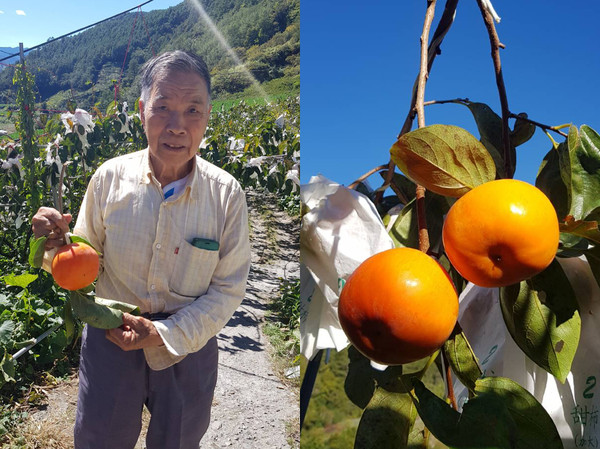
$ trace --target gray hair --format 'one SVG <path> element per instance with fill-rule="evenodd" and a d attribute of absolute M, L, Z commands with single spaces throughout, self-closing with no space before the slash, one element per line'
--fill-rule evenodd
<path fill-rule="evenodd" d="M 172 71 L 196 73 L 205 81 L 208 91 L 209 99 L 211 92 L 211 85 L 210 74 L 207 65 L 201 57 L 191 52 L 185 51 L 177 50 L 163 53 L 154 57 L 145 63 L 141 70 L 141 78 L 140 82 L 141 92 L 140 98 L 145 104 L 148 99 L 154 83 L 158 75 Z"/>

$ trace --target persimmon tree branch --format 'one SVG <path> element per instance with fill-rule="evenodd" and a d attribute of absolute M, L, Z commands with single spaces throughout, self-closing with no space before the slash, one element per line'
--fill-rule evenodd
<path fill-rule="evenodd" d="M 560 130 L 560 129 L 566 125 L 555 126 L 547 125 L 523 116 L 513 113 L 509 111 L 509 118 L 517 119 L 525 121 L 534 125 L 545 131 L 552 131 L 564 137 L 568 137 L 568 135 Z M 466 104 L 471 101 L 467 98 L 455 98 L 457 99 L 437 100 L 432 100 L 424 102 L 424 106 L 428 106 L 438 104 L 447 104 L 449 103 Z"/>
<path fill-rule="evenodd" d="M 422 34 L 420 39 L 421 45 L 421 54 L 419 75 L 417 81 L 417 86 L 415 104 L 417 115 L 419 128 L 425 127 L 424 104 L 425 86 L 429 75 L 428 42 L 431 25 L 435 12 L 436 0 L 429 0 L 428 2 Z M 416 190 L 416 206 L 418 226 L 418 231 L 419 249 L 425 253 L 429 250 L 430 244 L 426 218 L 425 203 L 425 193 L 426 189 L 421 185 L 417 185 Z"/>
<path fill-rule="evenodd" d="M 477 0 L 489 37 L 491 48 L 491 54 L 494 66 L 496 82 L 500 99 L 502 114 L 502 138 L 504 154 L 505 170 L 505 174 L 507 178 L 512 178 L 513 174 L 513 163 L 511 154 L 509 129 L 508 125 L 508 121 L 510 113 L 509 109 L 507 96 L 503 78 L 500 54 L 500 48 L 504 48 L 499 39 L 494 23 L 494 17 L 486 5 L 483 0 Z"/>
<path fill-rule="evenodd" d="M 417 115 L 419 128 L 425 127 L 424 105 L 425 87 L 429 74 L 430 67 L 428 53 L 429 49 L 428 42 L 428 38 L 435 11 L 436 0 L 430 0 L 428 3 L 423 30 L 421 38 L 421 61 L 416 94 L 415 97 L 415 107 Z M 426 218 L 425 199 L 426 188 L 421 185 L 417 185 L 416 190 L 416 206 L 418 227 L 419 250 L 428 253 L 430 244 Z M 446 377 L 448 396 L 455 410 L 457 409 L 451 375 L 447 361 L 442 353 L 447 368 Z"/>
<path fill-rule="evenodd" d="M 350 189 L 355 189 L 358 185 L 359 184 L 365 180 L 370 176 L 375 173 L 379 171 L 386 170 L 388 167 L 387 163 L 376 167 L 372 169 L 368 172 L 364 174 L 357 179 L 351 184 L 347 187 Z"/>
<path fill-rule="evenodd" d="M 564 137 L 568 137 L 568 134 L 565 133 L 560 130 L 560 127 L 546 125 L 528 118 L 517 115 L 518 114 L 509 113 L 509 117 L 522 120 L 532 124 L 540 128 L 545 131 L 552 131 Z"/>
<path fill-rule="evenodd" d="M 437 26 L 428 49 L 427 64 L 427 73 L 430 73 L 434 61 L 436 56 L 441 53 L 440 47 L 443 40 L 450 28 L 453 22 L 458 2 L 458 0 L 447 0 L 444 11 Z M 411 130 L 416 113 L 415 107 L 416 103 L 418 82 L 419 75 L 414 84 L 411 102 L 408 114 L 398 136 L 399 137 Z M 395 164 L 390 159 L 388 171 L 382 190 L 389 186 L 393 177 L 395 168 Z"/>
<path fill-rule="evenodd" d="M 430 72 L 436 56 L 441 53 L 440 47 L 443 39 L 449 30 L 453 22 L 458 2 L 458 0 L 447 0 L 441 19 L 437 26 L 430 44 L 427 50 L 427 67 L 426 69 L 427 77 Z M 398 136 L 399 137 L 408 132 L 412 129 L 413 121 L 417 114 L 417 109 L 416 109 L 418 85 L 421 74 L 421 70 L 414 84 L 409 112 Z"/>
<path fill-rule="evenodd" d="M 441 351 L 443 360 L 443 365 L 444 367 L 447 386 L 447 396 L 453 409 L 458 411 L 458 408 L 452 380 L 452 370 L 448 359 L 444 351 Z"/>
<path fill-rule="evenodd" d="M 424 101 L 424 106 L 428 106 L 436 104 L 441 104 L 454 103 L 465 104 L 471 101 L 467 98 L 455 98 L 457 99 L 441 100 L 432 100 L 425 102 Z"/>
<path fill-rule="evenodd" d="M 429 67 L 428 54 L 429 50 L 428 46 L 428 42 L 431 25 L 434 17 L 435 11 L 436 0 L 429 0 L 426 12 L 425 20 L 422 33 L 420 40 L 421 44 L 420 67 L 419 74 L 417 80 L 417 85 L 415 107 L 417 114 L 419 128 L 425 127 L 424 105 L 425 87 L 429 74 Z"/>

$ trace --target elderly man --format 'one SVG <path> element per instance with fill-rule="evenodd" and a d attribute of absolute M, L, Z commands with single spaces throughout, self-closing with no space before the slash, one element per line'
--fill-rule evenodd
<path fill-rule="evenodd" d="M 210 77 L 205 63 L 192 53 L 173 51 L 154 58 L 142 68 L 140 106 L 141 118 L 148 141 L 148 149 L 109 160 L 98 169 L 90 181 L 73 232 L 88 239 L 103 256 L 95 293 L 100 297 L 115 299 L 137 305 L 145 313 L 140 317 L 125 314 L 121 328 L 106 331 L 86 326 L 82 340 L 75 439 L 75 449 L 111 448 L 118 449 L 133 448 L 139 436 L 143 404 L 152 413 L 146 441 L 148 449 L 197 448 L 209 424 L 211 404 L 217 376 L 217 334 L 230 318 L 244 297 L 250 258 L 246 202 L 243 190 L 232 176 L 200 158 L 197 152 L 207 126 L 210 110 Z M 49 208 L 41 208 L 32 220 L 35 236 L 49 235 L 47 248 L 62 245 L 71 217 Z"/>

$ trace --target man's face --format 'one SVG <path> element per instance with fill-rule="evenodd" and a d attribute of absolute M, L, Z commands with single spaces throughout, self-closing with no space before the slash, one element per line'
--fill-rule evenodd
<path fill-rule="evenodd" d="M 140 100 L 141 119 L 147 136 L 152 165 L 158 179 L 161 183 L 165 180 L 169 182 L 181 178 L 190 172 L 192 166 L 191 161 L 197 153 L 205 132 L 211 108 L 206 83 L 199 75 L 189 72 L 170 71 L 156 78 L 146 104 Z"/>

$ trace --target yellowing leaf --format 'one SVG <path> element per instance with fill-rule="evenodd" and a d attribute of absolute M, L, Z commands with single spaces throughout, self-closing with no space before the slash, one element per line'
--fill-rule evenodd
<path fill-rule="evenodd" d="M 495 163 L 490 154 L 483 144 L 467 131 L 459 127 L 450 125 L 432 125 L 406 133 L 400 137 L 390 150 L 392 160 L 405 175 L 428 190 L 446 196 L 459 197 L 476 186 L 495 179 L 496 173 Z"/>
<path fill-rule="evenodd" d="M 598 221 L 593 221 L 575 220 L 572 215 L 568 215 L 565 219 L 564 223 L 560 223 L 560 231 L 572 234 L 577 236 L 586 238 L 595 243 L 600 243 L 600 231 Z"/>

